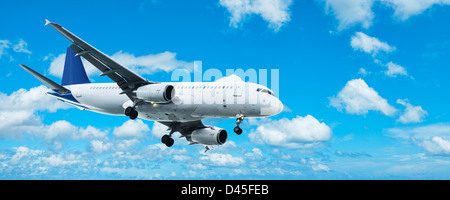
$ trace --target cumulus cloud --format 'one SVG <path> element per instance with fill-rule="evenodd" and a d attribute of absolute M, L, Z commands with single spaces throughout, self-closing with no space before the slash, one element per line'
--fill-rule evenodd
<path fill-rule="evenodd" d="M 332 14 L 339 23 L 338 30 L 346 29 L 358 25 L 366 29 L 370 27 L 373 23 L 375 16 L 373 9 L 375 3 L 379 3 L 383 5 L 381 8 L 392 9 L 394 10 L 393 18 L 404 21 L 413 16 L 420 15 L 425 11 L 436 5 L 450 5 L 450 0 L 317 0 L 322 2 L 325 1 L 325 9 L 327 14 Z"/>
<path fill-rule="evenodd" d="M 54 112 L 59 109 L 69 108 L 69 106 L 59 101 L 55 98 L 46 95 L 45 93 L 48 89 L 46 86 L 42 85 L 37 87 L 31 88 L 28 90 L 22 88 L 18 90 L 13 92 L 9 95 L 0 92 L 0 110 L 8 110 L 15 111 L 19 110 L 42 111 L 47 111 Z"/>
<path fill-rule="evenodd" d="M 91 146 L 90 150 L 96 153 L 101 153 L 107 151 L 109 151 L 112 147 L 113 145 L 104 141 L 98 140 L 94 140 L 90 141 Z"/>
<path fill-rule="evenodd" d="M 141 119 L 137 119 L 135 120 L 129 120 L 122 124 L 121 126 L 114 128 L 113 135 L 119 138 L 141 138 L 145 136 L 146 134 L 150 132 L 150 129 L 147 124 L 145 124 Z"/>
<path fill-rule="evenodd" d="M 356 32 L 354 36 L 352 36 L 351 41 L 351 45 L 354 50 L 359 50 L 368 54 L 375 55 L 380 52 L 384 52 L 388 53 L 393 51 L 396 49 L 385 42 L 381 42 L 378 38 L 369 36 L 361 32 Z"/>
<path fill-rule="evenodd" d="M 408 74 L 405 68 L 399 65 L 392 62 L 390 62 L 385 66 L 388 68 L 386 72 L 385 70 L 385 75 L 392 77 L 396 77 L 398 75 L 405 76 L 409 75 Z"/>
<path fill-rule="evenodd" d="M 241 157 L 235 157 L 230 154 L 216 153 L 204 153 L 204 156 L 200 157 L 200 160 L 206 161 L 206 163 L 215 166 L 238 166 L 244 163 L 246 161 Z"/>
<path fill-rule="evenodd" d="M 450 1 L 448 0 L 380 0 L 383 2 L 394 9 L 394 16 L 399 19 L 402 20 L 406 20 L 410 18 L 412 16 L 418 15 L 422 13 L 426 10 L 430 8 L 435 5 L 449 5 Z"/>
<path fill-rule="evenodd" d="M 21 146 L 16 148 L 15 147 L 16 151 L 15 154 L 11 157 L 10 162 L 10 164 L 17 164 L 23 159 L 24 159 L 41 154 L 43 152 L 39 150 L 32 150 L 25 146 Z"/>
<path fill-rule="evenodd" d="M 110 57 L 117 62 L 122 65 L 137 73 L 142 75 L 151 74 L 155 73 L 159 71 L 163 71 L 168 72 L 180 68 L 186 69 L 189 71 L 193 71 L 193 63 L 179 60 L 176 57 L 176 53 L 166 51 L 162 53 L 156 54 L 151 54 L 140 56 L 136 56 L 132 54 L 120 51 L 110 56 Z M 55 57 L 48 59 L 52 61 L 51 62 L 48 71 L 51 75 L 58 77 L 62 77 L 63 72 L 64 68 L 65 58 L 65 52 Z M 83 58 L 82 61 L 88 76 L 100 74 L 100 71 L 90 63 Z"/>
<path fill-rule="evenodd" d="M 227 9 L 230 14 L 230 26 L 237 28 L 248 16 L 257 15 L 261 16 L 263 19 L 269 23 L 269 27 L 273 29 L 276 32 L 283 26 L 290 21 L 290 13 L 289 8 L 293 2 L 292 0 L 220 0 L 219 4 Z"/>
<path fill-rule="evenodd" d="M 341 111 L 345 109 L 346 113 L 360 115 L 367 114 L 369 110 L 375 111 L 379 111 L 385 115 L 389 116 L 393 116 L 397 111 L 397 109 L 389 104 L 386 99 L 382 98 L 374 89 L 368 86 L 366 82 L 362 79 L 354 79 L 347 82 L 343 89 L 335 96 L 330 98 L 330 105 Z"/>
<path fill-rule="evenodd" d="M 245 156 L 249 157 L 253 159 L 255 159 L 262 158 L 263 156 L 262 151 L 258 148 L 253 148 L 251 152 L 246 153 Z"/>
<path fill-rule="evenodd" d="M 429 153 L 433 155 L 450 156 L 450 124 L 438 123 L 429 125 L 414 127 L 408 127 L 394 128 L 386 129 L 386 135 L 393 138 L 412 141 L 416 145 Z"/>
<path fill-rule="evenodd" d="M 428 140 L 425 140 L 417 141 L 418 146 L 422 148 L 428 152 L 434 155 L 450 156 L 450 141 L 448 140 L 446 140 L 438 136 L 435 136 Z"/>
<path fill-rule="evenodd" d="M 259 125 L 256 130 L 249 133 L 249 137 L 252 142 L 259 143 L 265 143 L 271 145 L 289 148 L 308 148 L 320 146 L 322 142 L 331 139 L 332 131 L 324 122 L 320 123 L 317 119 L 310 115 L 304 117 L 298 116 L 292 119 L 283 118 L 279 120 L 268 121 Z"/>
<path fill-rule="evenodd" d="M 42 119 L 34 113 L 38 111 L 45 111 L 54 112 L 59 109 L 63 109 L 70 108 L 70 106 L 63 103 L 52 97 L 45 95 L 45 92 L 48 88 L 42 85 L 41 86 L 35 87 L 28 90 L 24 89 L 20 89 L 11 93 L 10 95 L 6 94 L 0 92 L 0 138 L 20 138 L 23 133 L 30 133 L 35 128 L 42 127 Z"/>
<path fill-rule="evenodd" d="M 422 122 L 428 113 L 420 106 L 415 106 L 409 103 L 408 99 L 398 99 L 397 102 L 398 103 L 406 107 L 403 113 L 402 113 L 397 121 L 402 123 L 404 124 L 411 123 L 415 123 Z"/>
<path fill-rule="evenodd" d="M 132 54 L 120 51 L 111 56 L 112 59 L 121 64 L 129 68 L 135 72 L 139 74 L 152 74 L 158 71 L 163 71 L 168 72 L 176 69 L 177 68 L 183 68 L 189 71 L 193 71 L 193 63 L 179 60 L 176 57 L 176 53 L 166 51 L 166 52 L 155 54 L 151 54 L 140 56 L 135 56 Z"/>
<path fill-rule="evenodd" d="M 327 172 L 330 171 L 329 167 L 323 164 L 319 163 L 312 158 L 308 159 L 301 158 L 301 163 L 307 166 L 311 167 L 312 170 L 317 171 L 323 171 Z"/>
<path fill-rule="evenodd" d="M 378 38 L 369 36 L 361 32 L 356 32 L 354 36 L 352 36 L 350 44 L 354 51 L 358 50 L 365 53 L 370 54 L 374 58 L 374 62 L 387 68 L 384 72 L 385 75 L 391 77 L 404 76 L 408 76 L 406 69 L 402 66 L 392 62 L 392 61 L 384 65 L 381 61 L 375 58 L 377 54 L 381 52 L 388 53 L 396 50 L 396 48 L 390 45 L 385 42 L 380 41 Z M 360 68 L 358 74 L 364 75 L 365 77 L 368 73 L 365 68 Z"/>
<path fill-rule="evenodd" d="M 151 130 L 151 134 L 156 138 L 160 138 L 164 135 L 169 133 L 168 127 L 158 122 L 154 122 L 153 125 L 152 129 Z"/>
<path fill-rule="evenodd" d="M 332 13 L 339 22 L 338 30 L 342 30 L 351 27 L 355 25 L 360 25 L 365 28 L 369 28 L 372 24 L 372 21 L 374 17 L 374 14 L 371 8 L 373 4 L 374 0 L 326 0 L 326 10 L 327 14 Z"/>

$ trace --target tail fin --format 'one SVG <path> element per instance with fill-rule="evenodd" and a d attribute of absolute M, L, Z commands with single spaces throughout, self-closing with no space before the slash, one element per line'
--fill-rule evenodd
<path fill-rule="evenodd" d="M 80 57 L 75 57 L 76 53 L 74 50 L 69 47 L 67 49 L 64 68 L 62 79 L 62 84 L 60 85 L 70 85 L 77 84 L 90 83 Z"/>

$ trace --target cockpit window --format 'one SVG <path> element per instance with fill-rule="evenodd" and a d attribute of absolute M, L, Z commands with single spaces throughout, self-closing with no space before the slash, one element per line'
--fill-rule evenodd
<path fill-rule="evenodd" d="M 270 95 L 275 96 L 275 93 L 274 95 L 273 91 L 266 89 L 263 88 L 259 88 L 255 91 L 259 92 L 268 93 Z"/>

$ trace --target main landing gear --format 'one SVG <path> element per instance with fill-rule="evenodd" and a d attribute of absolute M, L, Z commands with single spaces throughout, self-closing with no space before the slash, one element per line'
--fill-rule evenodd
<path fill-rule="evenodd" d="M 180 129 L 181 123 L 179 122 L 177 122 L 169 126 L 168 130 L 170 130 L 169 134 L 164 135 L 161 139 L 161 142 L 167 146 L 167 147 L 171 147 L 174 143 L 174 139 L 172 138 L 172 134 Z"/>
<path fill-rule="evenodd" d="M 161 142 L 167 146 L 167 147 L 171 147 L 174 143 L 174 139 L 170 136 L 169 135 L 165 135 L 161 138 Z"/>
<path fill-rule="evenodd" d="M 138 114 L 138 112 L 134 109 L 136 108 L 134 108 L 130 106 L 131 107 L 127 107 L 125 110 L 124 114 L 127 116 L 129 116 L 129 118 L 133 120 L 137 118 Z"/>
<path fill-rule="evenodd" d="M 234 132 L 238 135 L 242 134 L 243 131 L 242 130 L 239 126 L 242 121 L 244 120 L 245 116 L 241 114 L 239 114 L 236 120 L 236 122 L 237 126 L 234 128 Z"/>

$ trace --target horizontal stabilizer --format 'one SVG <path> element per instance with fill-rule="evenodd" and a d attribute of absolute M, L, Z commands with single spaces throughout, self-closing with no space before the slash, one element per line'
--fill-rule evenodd
<path fill-rule="evenodd" d="M 65 94 L 70 91 L 69 90 L 53 81 L 42 75 L 30 68 L 25 65 L 21 64 L 19 64 L 19 65 L 43 83 L 52 90 L 61 94 Z"/>

